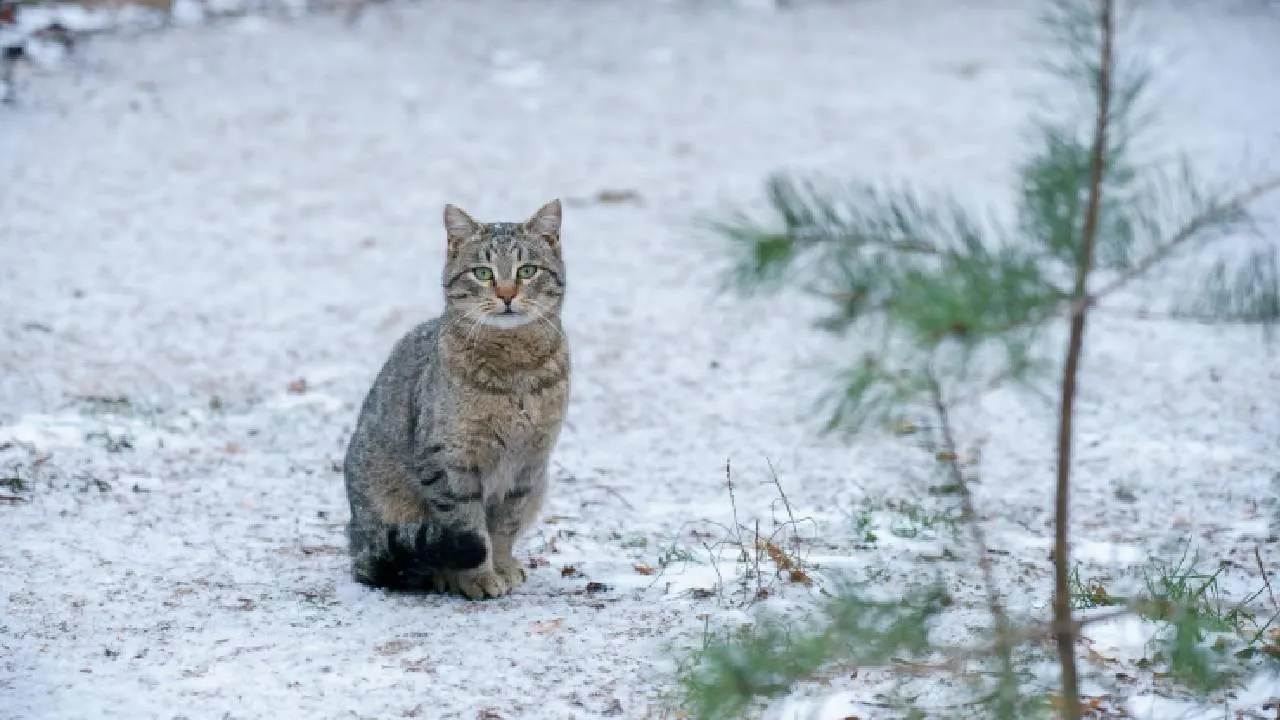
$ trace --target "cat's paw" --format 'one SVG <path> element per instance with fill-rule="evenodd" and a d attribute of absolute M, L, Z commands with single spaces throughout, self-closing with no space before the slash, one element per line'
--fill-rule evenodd
<path fill-rule="evenodd" d="M 459 594 L 473 600 L 502 597 L 509 592 L 510 587 L 493 569 L 483 567 L 472 571 L 441 573 L 435 576 L 434 582 L 436 591 Z"/>
<path fill-rule="evenodd" d="M 495 558 L 495 570 L 498 575 L 506 584 L 509 591 L 514 589 L 526 581 L 527 575 L 526 570 L 520 562 L 513 557 Z"/>

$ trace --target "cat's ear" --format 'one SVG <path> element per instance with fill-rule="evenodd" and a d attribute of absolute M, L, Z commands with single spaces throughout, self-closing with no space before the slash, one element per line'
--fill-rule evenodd
<path fill-rule="evenodd" d="M 481 229 L 481 225 L 460 208 L 451 204 L 445 204 L 443 218 L 449 249 L 452 253 L 464 241 L 478 234 Z"/>
<path fill-rule="evenodd" d="M 542 238 L 554 248 L 558 248 L 559 244 L 562 215 L 562 209 L 559 199 L 554 199 L 544 205 L 527 220 L 523 223 L 526 231 Z"/>

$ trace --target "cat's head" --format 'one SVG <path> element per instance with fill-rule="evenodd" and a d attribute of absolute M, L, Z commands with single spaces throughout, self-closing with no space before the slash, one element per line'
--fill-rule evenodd
<path fill-rule="evenodd" d="M 449 310 L 489 327 L 509 329 L 558 315 L 563 301 L 565 272 L 560 250 L 561 205 L 559 200 L 552 200 L 523 222 L 479 223 L 459 207 L 447 203 L 444 209 L 444 222 L 448 247 L 443 277 L 444 292 Z"/>

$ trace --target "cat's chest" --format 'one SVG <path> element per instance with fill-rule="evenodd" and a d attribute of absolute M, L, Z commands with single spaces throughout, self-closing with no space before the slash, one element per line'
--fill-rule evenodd
<path fill-rule="evenodd" d="M 522 474 L 546 461 L 558 435 L 564 414 L 565 397 L 563 393 L 541 393 L 507 396 L 489 396 L 474 405 L 471 412 L 466 414 L 466 426 L 458 428 L 467 439 L 471 460 L 480 471 L 482 491 L 486 499 L 505 496 L 521 485 Z"/>
<path fill-rule="evenodd" d="M 537 392 L 503 393 L 480 393 L 473 397 L 467 412 L 463 413 L 462 426 L 457 428 L 461 435 L 470 439 L 472 447 L 490 464 L 508 456 L 539 455 L 548 451 L 559 431 L 564 415 L 568 389 L 558 385 L 547 388 L 539 388 Z"/>
<path fill-rule="evenodd" d="M 548 397 L 544 394 L 534 395 L 530 394 L 501 398 L 483 420 L 488 432 L 500 447 L 515 453 L 540 449 L 548 437 L 558 431 L 563 414 L 563 408 L 558 398 Z"/>

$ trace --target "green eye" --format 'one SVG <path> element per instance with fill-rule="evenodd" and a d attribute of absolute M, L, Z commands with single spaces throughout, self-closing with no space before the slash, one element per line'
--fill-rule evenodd
<path fill-rule="evenodd" d="M 478 267 L 473 269 L 473 274 L 478 280 L 485 281 L 491 281 L 493 278 L 493 272 L 491 268 L 487 267 Z"/>
<path fill-rule="evenodd" d="M 534 276 L 538 272 L 538 267 L 534 265 L 522 265 L 517 271 L 517 276 L 521 279 L 528 279 Z"/>

